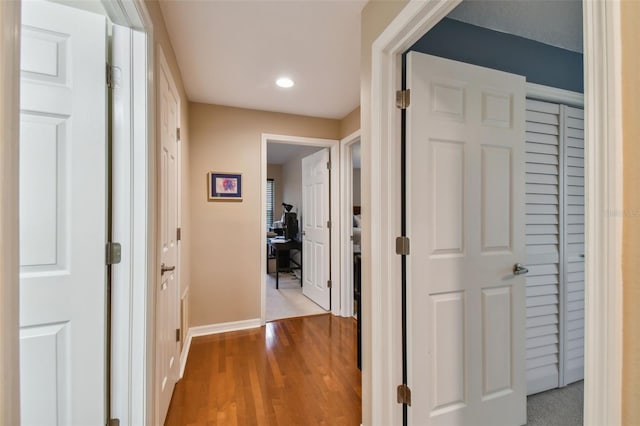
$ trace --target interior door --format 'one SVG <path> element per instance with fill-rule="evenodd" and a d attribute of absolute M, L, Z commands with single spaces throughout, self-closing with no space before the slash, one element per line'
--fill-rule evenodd
<path fill-rule="evenodd" d="M 525 81 L 522 77 L 418 53 L 411 52 L 407 58 L 407 81 L 411 99 L 407 112 L 407 233 L 411 242 L 411 252 L 407 259 L 408 351 L 408 384 L 412 391 L 412 404 L 408 412 L 410 425 L 523 425 L 526 421 L 526 394 L 524 367 L 525 284 L 520 267 L 515 275 L 514 265 L 525 260 L 524 221 L 524 142 Z"/>
<path fill-rule="evenodd" d="M 563 375 L 561 385 L 565 385 L 584 379 L 584 326 L 585 272 L 584 255 L 585 251 L 584 164 L 584 110 L 566 106 L 561 106 L 562 115 L 564 142 L 564 186 L 563 190 L 564 198 L 564 270 L 565 276 L 563 316 L 564 325 L 563 366 Z"/>
<path fill-rule="evenodd" d="M 179 313 L 178 250 L 177 234 L 178 222 L 178 144 L 177 129 L 179 125 L 179 97 L 167 68 L 162 57 L 159 78 L 159 93 L 161 129 L 160 134 L 161 143 L 160 160 L 160 231 L 161 265 L 159 288 L 157 292 L 156 323 L 157 328 L 156 339 L 157 367 L 159 380 L 157 384 L 159 419 L 164 422 L 179 373 L 179 343 L 176 330 L 179 329 Z"/>
<path fill-rule="evenodd" d="M 106 228 L 106 66 L 106 22 L 103 16 L 48 2 L 24 1 L 22 5 L 20 180 L 20 338 L 21 416 L 23 425 L 105 425 L 105 314 L 106 271 L 105 260 Z"/>
<path fill-rule="evenodd" d="M 325 148 L 302 159 L 302 175 L 303 207 L 302 211 L 303 231 L 303 293 L 317 304 L 326 310 L 330 310 L 330 290 L 329 286 L 330 274 L 330 234 L 329 221 L 330 217 L 329 194 L 330 183 L 328 166 L 330 158 L 329 149 Z"/>

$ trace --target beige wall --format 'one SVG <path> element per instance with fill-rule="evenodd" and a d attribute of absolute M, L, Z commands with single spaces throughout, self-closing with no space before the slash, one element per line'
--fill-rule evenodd
<path fill-rule="evenodd" d="M 173 48 L 169 39 L 162 13 L 157 0 L 144 0 L 153 23 L 153 32 L 155 47 L 154 57 L 156 58 L 156 64 L 155 75 L 159 74 L 157 49 L 161 49 L 164 55 L 180 96 L 181 108 L 180 124 L 181 132 L 181 160 L 180 164 L 181 196 L 179 201 L 180 215 L 180 224 L 182 232 L 180 247 L 180 275 L 181 297 L 189 288 L 191 279 L 190 260 L 191 237 L 189 193 L 190 189 L 188 167 L 189 169 L 189 149 L 188 102 L 185 92 L 181 74 L 178 66 Z M 160 127 L 159 108 L 156 108 L 156 141 L 159 141 Z M 156 198 L 156 211 L 159 211 L 159 198 Z M 185 323 L 189 320 L 185 312 Z"/>
<path fill-rule="evenodd" d="M 623 222 L 623 360 L 623 391 L 622 412 L 624 425 L 640 425 L 640 310 L 637 305 L 640 301 L 640 209 L 640 143 L 640 58 L 639 52 L 640 44 L 640 29 L 637 24 L 640 20 L 640 1 L 622 1 L 622 6 L 623 91 L 623 117 L 624 191 L 624 209 L 626 213 Z"/>
<path fill-rule="evenodd" d="M 275 183 L 274 220 L 278 220 L 281 214 L 281 205 L 283 201 L 283 190 L 284 184 L 282 171 L 283 169 L 282 165 L 278 164 L 267 164 L 267 178 L 273 179 Z"/>
<path fill-rule="evenodd" d="M 362 387 L 363 425 L 369 425 L 373 422 L 370 417 L 371 407 L 371 356 L 372 352 L 371 339 L 371 259 L 369 253 L 371 253 L 370 237 L 368 231 L 370 224 L 371 200 L 371 171 L 369 166 L 371 162 L 370 144 L 371 136 L 371 47 L 375 40 L 406 4 L 407 0 L 395 0 L 387 1 L 371 0 L 362 11 L 361 20 L 361 137 L 362 167 L 361 171 L 362 185 L 362 191 L 361 195 L 363 215 L 362 252 L 362 291 L 363 313 L 363 333 L 362 337 L 363 353 Z"/>
<path fill-rule="evenodd" d="M 361 111 L 359 106 L 340 121 L 340 140 L 348 136 L 356 131 L 360 129 L 360 117 Z"/>
<path fill-rule="evenodd" d="M 192 235 L 190 326 L 197 326 L 260 318 L 260 298 L 261 249 L 265 242 L 261 232 L 262 209 L 261 202 L 261 134 L 266 133 L 334 139 L 339 138 L 340 124 L 338 120 L 324 119 L 196 103 L 189 103 L 190 144 L 191 224 L 196 231 Z M 206 175 L 208 171 L 243 172 L 243 202 L 207 202 Z"/>
<path fill-rule="evenodd" d="M 353 206 L 361 206 L 361 168 L 353 168 L 352 180 L 353 186 Z"/>
<path fill-rule="evenodd" d="M 302 160 L 303 158 L 316 152 L 322 148 L 315 147 L 308 147 L 296 146 L 293 148 L 297 150 L 297 154 L 286 163 L 283 166 L 283 180 L 284 184 L 283 189 L 283 201 L 294 206 L 293 212 L 297 212 L 299 223 L 304 214 L 302 206 Z"/>

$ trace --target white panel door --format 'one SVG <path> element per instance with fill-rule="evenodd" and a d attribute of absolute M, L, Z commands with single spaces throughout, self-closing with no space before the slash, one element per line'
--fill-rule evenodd
<path fill-rule="evenodd" d="M 524 351 L 525 309 L 525 285 L 523 276 L 514 274 L 514 264 L 525 262 L 524 219 L 524 104 L 525 82 L 523 77 L 412 52 L 407 57 L 407 80 L 412 99 L 407 113 L 407 233 L 411 240 L 411 254 L 407 257 L 408 313 L 408 384 L 412 391 L 412 404 L 409 410 L 409 425 L 520 425 L 526 423 L 526 397 Z"/>
<path fill-rule="evenodd" d="M 329 200 L 329 171 L 327 165 L 330 159 L 329 150 L 325 148 L 313 154 L 302 159 L 302 178 L 303 204 L 302 213 L 303 231 L 302 235 L 303 253 L 303 294 L 325 309 L 330 310 L 330 289 L 327 284 L 330 277 L 330 231 L 328 223 L 330 217 Z"/>
<path fill-rule="evenodd" d="M 584 286 L 584 255 L 585 251 L 584 220 L 584 115 L 583 110 L 562 105 L 564 143 L 564 219 L 565 223 L 564 232 L 565 249 L 564 254 L 564 270 L 565 274 L 564 301 L 564 372 L 562 385 L 566 385 L 584 378 L 584 299 L 585 295 Z"/>
<path fill-rule="evenodd" d="M 563 207 L 560 186 L 562 165 L 560 161 L 560 151 L 562 147 L 560 119 L 560 105 L 528 99 L 526 103 L 526 227 L 527 265 L 530 270 L 526 277 L 526 361 L 527 393 L 532 394 L 558 387 L 560 375 L 560 302 L 559 297 L 562 286 L 560 280 L 561 211 Z"/>
<path fill-rule="evenodd" d="M 158 77 L 160 118 L 161 122 L 160 133 L 161 146 L 160 157 L 160 226 L 161 270 L 156 309 L 156 345 L 158 380 L 157 384 L 159 419 L 164 422 L 179 373 L 179 343 L 175 332 L 179 327 L 179 291 L 177 266 L 178 262 L 178 245 L 177 238 L 178 216 L 178 155 L 179 151 L 177 133 L 179 125 L 179 98 L 174 84 L 163 57 L 160 57 L 160 72 Z"/>
<path fill-rule="evenodd" d="M 104 17 L 53 3 L 24 0 L 22 13 L 20 180 L 20 286 L 21 416 L 23 425 L 105 425 L 105 314 L 106 271 L 105 262 L 106 226 L 106 93 L 105 74 L 106 52 L 106 23 Z"/>

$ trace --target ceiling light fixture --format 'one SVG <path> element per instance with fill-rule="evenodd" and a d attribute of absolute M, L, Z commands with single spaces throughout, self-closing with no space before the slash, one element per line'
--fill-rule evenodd
<path fill-rule="evenodd" d="M 294 86 L 294 81 L 289 78 L 285 77 L 281 77 L 276 80 L 277 87 L 278 86 L 282 88 L 290 88 Z"/>

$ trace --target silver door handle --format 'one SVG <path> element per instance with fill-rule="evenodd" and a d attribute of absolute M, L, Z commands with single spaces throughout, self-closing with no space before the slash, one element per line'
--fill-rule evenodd
<path fill-rule="evenodd" d="M 528 268 L 527 268 L 523 265 L 520 263 L 516 263 L 513 268 L 513 274 L 516 275 L 523 275 L 529 272 Z"/>
<path fill-rule="evenodd" d="M 163 262 L 161 265 L 161 275 L 162 275 L 166 272 L 174 271 L 176 267 L 174 266 L 167 267 Z"/>

